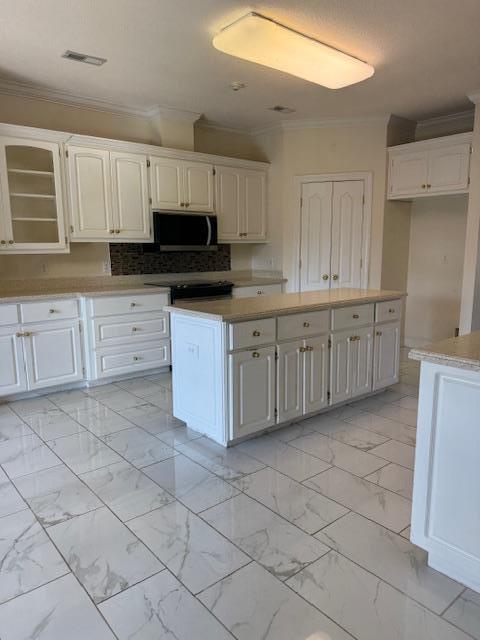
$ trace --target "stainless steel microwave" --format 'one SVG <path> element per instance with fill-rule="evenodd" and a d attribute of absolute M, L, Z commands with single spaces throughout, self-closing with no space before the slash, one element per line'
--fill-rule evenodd
<path fill-rule="evenodd" d="M 159 251 L 217 251 L 217 217 L 213 215 L 174 213 L 153 210 L 154 243 L 155 249 Z"/>

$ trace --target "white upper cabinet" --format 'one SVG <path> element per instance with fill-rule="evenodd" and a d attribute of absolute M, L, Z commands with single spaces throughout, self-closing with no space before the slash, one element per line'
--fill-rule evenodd
<path fill-rule="evenodd" d="M 214 208 L 213 195 L 214 191 L 213 180 L 213 165 L 200 162 L 190 162 L 173 158 L 152 157 L 150 159 L 150 171 L 152 199 L 152 205 L 154 209 L 202 212 L 212 212 Z"/>
<path fill-rule="evenodd" d="M 388 199 L 401 199 L 425 196 L 467 192 L 469 185 L 469 174 L 472 134 L 466 133 L 392 147 L 389 150 L 389 176 Z"/>
<path fill-rule="evenodd" d="M 218 218 L 218 238 L 220 242 L 264 242 L 266 238 L 266 172 L 218 165 L 214 168 L 216 172 L 215 181 L 216 188 L 215 195 L 215 207 Z"/>
<path fill-rule="evenodd" d="M 0 137 L 0 254 L 4 252 L 21 254 L 67 252 L 68 246 L 65 229 L 62 182 L 62 170 L 60 160 L 60 147 L 58 143 L 45 141 L 11 137 Z"/>
<path fill-rule="evenodd" d="M 146 156 L 128 153 L 111 152 L 113 199 L 113 208 L 116 219 L 116 228 L 119 240 L 140 239 L 149 239 L 151 231 L 149 195 L 148 186 L 147 160 Z"/>

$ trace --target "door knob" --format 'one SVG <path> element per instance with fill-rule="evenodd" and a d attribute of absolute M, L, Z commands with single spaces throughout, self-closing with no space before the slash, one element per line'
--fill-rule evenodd
<path fill-rule="evenodd" d="M 322 277 L 323 280 L 325 281 L 329 279 L 329 275 L 328 274 L 324 274 Z"/>
<path fill-rule="evenodd" d="M 7 244 L 5 240 L 1 240 L 0 243 L 1 245 L 5 245 Z"/>
<path fill-rule="evenodd" d="M 304 347 L 299 347 L 299 351 L 300 353 L 304 353 L 306 350 L 306 348 Z"/>
<path fill-rule="evenodd" d="M 304 322 L 303 325 L 303 327 L 308 328 L 310 325 L 310 323 L 308 322 Z"/>
<path fill-rule="evenodd" d="M 254 351 L 252 354 L 252 357 L 255 358 L 259 358 L 260 356 L 259 352 Z"/>
<path fill-rule="evenodd" d="M 378 336 L 382 336 L 382 331 L 377 331 L 376 334 Z"/>
<path fill-rule="evenodd" d="M 313 347 L 309 346 L 306 346 L 305 349 L 305 351 L 309 352 L 313 351 Z"/>
<path fill-rule="evenodd" d="M 8 242 L 8 244 L 12 245 L 13 243 L 14 245 L 14 240 L 12 239 L 11 238 Z"/>
<path fill-rule="evenodd" d="M 254 330 L 252 334 L 253 336 L 254 337 L 259 337 L 260 335 L 260 331 L 256 330 L 255 331 Z"/>
<path fill-rule="evenodd" d="M 332 279 L 336 281 L 336 279 L 337 281 L 339 277 L 338 274 L 334 274 L 333 276 L 332 274 Z"/>

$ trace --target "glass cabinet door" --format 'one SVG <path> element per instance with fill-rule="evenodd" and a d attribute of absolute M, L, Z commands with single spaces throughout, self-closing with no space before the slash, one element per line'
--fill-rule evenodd
<path fill-rule="evenodd" d="M 42 253 L 52 251 L 66 251 L 62 189 L 60 175 L 60 149 L 57 143 L 29 141 L 23 139 L 3 138 L 0 142 L 0 174 L 2 194 L 0 216 L 4 222 L 0 226 L 0 250 L 18 253 Z"/>

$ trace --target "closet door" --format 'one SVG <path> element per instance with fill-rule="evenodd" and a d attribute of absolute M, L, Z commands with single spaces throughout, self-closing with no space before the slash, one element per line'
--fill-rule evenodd
<path fill-rule="evenodd" d="M 333 182 L 320 182 L 318 183 L 307 183 L 302 186 L 301 225 L 300 280 L 300 291 L 327 289 L 330 287 L 330 262 Z"/>
<path fill-rule="evenodd" d="M 363 233 L 363 215 L 364 181 L 343 181 L 333 183 L 332 210 L 331 257 L 331 288 L 361 288 L 361 282 Z"/>

